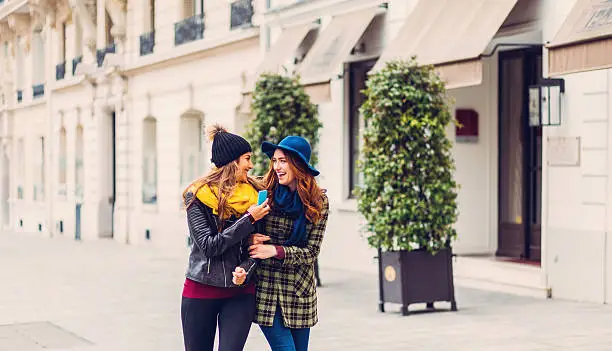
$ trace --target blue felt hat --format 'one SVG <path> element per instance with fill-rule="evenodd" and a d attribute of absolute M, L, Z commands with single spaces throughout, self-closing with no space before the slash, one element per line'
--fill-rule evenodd
<path fill-rule="evenodd" d="M 302 159 L 307 166 L 310 172 L 313 176 L 317 176 L 321 173 L 310 164 L 311 152 L 311 147 L 309 143 L 305 138 L 298 136 L 288 136 L 281 141 L 278 145 L 268 142 L 263 142 L 260 149 L 270 158 L 272 158 L 275 151 L 279 149 L 290 152 L 296 155 L 301 159 Z"/>

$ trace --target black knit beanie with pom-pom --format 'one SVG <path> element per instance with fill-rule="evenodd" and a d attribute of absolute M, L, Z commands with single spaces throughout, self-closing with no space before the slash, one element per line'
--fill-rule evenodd
<path fill-rule="evenodd" d="M 208 128 L 207 134 L 212 143 L 212 156 L 211 160 L 218 169 L 237 159 L 244 154 L 252 151 L 251 146 L 247 140 L 238 135 L 230 133 L 223 127 L 220 125 L 216 124 Z"/>

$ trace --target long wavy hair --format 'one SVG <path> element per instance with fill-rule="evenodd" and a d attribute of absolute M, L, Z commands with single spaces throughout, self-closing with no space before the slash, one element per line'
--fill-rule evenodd
<path fill-rule="evenodd" d="M 313 175 L 308 170 L 307 166 L 302 160 L 291 153 L 283 150 L 285 157 L 287 158 L 289 167 L 293 173 L 297 181 L 297 192 L 305 208 L 305 216 L 308 221 L 315 224 L 321 219 L 321 215 L 323 204 L 323 198 L 322 200 L 323 191 L 318 185 Z M 271 159 L 269 170 L 263 180 L 265 187 L 269 190 L 272 204 L 274 203 L 273 198 L 275 189 L 279 186 L 278 176 L 274 170 L 274 164 Z"/>
<path fill-rule="evenodd" d="M 229 163 L 223 166 L 214 168 L 206 175 L 193 181 L 183 192 L 183 198 L 185 209 L 189 208 L 194 202 L 197 192 L 205 185 L 218 187 L 218 194 L 214 194 L 219 198 L 217 211 L 221 220 L 220 229 L 223 225 L 224 220 L 229 218 L 227 207 L 227 201 L 234 191 L 237 183 L 238 165 L 237 160 Z M 247 174 L 247 182 L 257 190 L 265 189 L 259 180 Z M 227 132 L 223 127 L 216 125 L 207 131 L 209 139 L 213 140 L 215 135 L 220 131 Z M 194 196 L 187 202 L 186 196 L 188 192 L 192 192 Z"/>

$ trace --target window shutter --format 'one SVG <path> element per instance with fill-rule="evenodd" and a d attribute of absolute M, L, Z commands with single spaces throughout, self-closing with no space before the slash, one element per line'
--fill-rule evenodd
<path fill-rule="evenodd" d="M 195 1 L 193 0 L 183 0 L 184 6 L 184 17 L 187 18 L 193 17 L 195 14 Z"/>

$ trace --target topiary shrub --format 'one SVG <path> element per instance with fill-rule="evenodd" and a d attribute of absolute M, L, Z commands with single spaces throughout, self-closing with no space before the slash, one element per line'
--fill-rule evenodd
<path fill-rule="evenodd" d="M 360 168 L 364 176 L 363 185 L 358 191 L 358 209 L 367 221 L 368 241 L 370 246 L 388 251 L 423 249 L 433 253 L 448 247 L 457 234 L 453 226 L 457 218 L 457 185 L 453 178 L 454 162 L 451 156 L 451 143 L 445 133 L 446 127 L 454 121 L 449 110 L 444 83 L 431 66 L 418 66 L 414 58 L 409 61 L 394 61 L 387 63 L 383 69 L 369 77 L 365 92 L 366 100 L 361 109 L 365 120 L 364 143 Z"/>
<path fill-rule="evenodd" d="M 296 135 L 304 137 L 309 141 L 313 150 L 311 162 L 316 166 L 317 160 L 317 147 L 319 139 L 319 129 L 323 126 L 318 117 L 318 110 L 316 105 L 311 102 L 310 97 L 304 90 L 298 77 L 289 77 L 277 74 L 262 74 L 258 80 L 253 95 L 252 109 L 254 114 L 254 118 L 247 128 L 247 138 L 253 147 L 253 159 L 254 167 L 253 174 L 257 176 L 264 175 L 269 167 L 269 160 L 261 151 L 259 147 L 264 140 L 278 144 L 285 136 Z"/>

